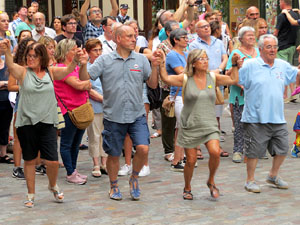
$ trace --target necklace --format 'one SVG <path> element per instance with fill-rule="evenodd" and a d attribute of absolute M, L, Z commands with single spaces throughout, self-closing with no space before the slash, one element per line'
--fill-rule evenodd
<path fill-rule="evenodd" d="M 245 55 L 247 56 L 245 57 L 252 58 L 255 52 L 255 49 L 253 48 L 251 48 L 251 52 L 249 54 L 249 51 L 244 48 L 240 47 L 239 50 Z"/>

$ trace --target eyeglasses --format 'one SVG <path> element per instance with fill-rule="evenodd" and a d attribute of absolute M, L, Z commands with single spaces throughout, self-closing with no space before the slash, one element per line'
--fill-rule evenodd
<path fill-rule="evenodd" d="M 274 49 L 272 50 L 278 50 L 278 46 L 277 45 L 271 46 L 273 45 L 268 45 L 263 47 L 268 50 Z"/>
<path fill-rule="evenodd" d="M 67 25 L 72 25 L 70 26 L 74 25 L 77 25 L 77 22 L 68 22 Z"/>
<path fill-rule="evenodd" d="M 92 49 L 91 51 L 96 53 L 97 52 L 101 52 L 102 50 L 102 48 L 98 49 Z"/>
<path fill-rule="evenodd" d="M 200 57 L 195 60 L 197 61 L 204 62 L 207 61 L 205 62 L 209 61 L 209 58 L 208 57 Z"/>
<path fill-rule="evenodd" d="M 211 26 L 208 24 L 206 25 L 204 25 L 197 28 L 204 29 L 209 28 Z"/>
<path fill-rule="evenodd" d="M 101 11 L 99 10 L 95 10 L 91 11 L 91 14 L 101 14 Z"/>
<path fill-rule="evenodd" d="M 29 54 L 28 53 L 27 58 L 36 59 L 39 57 L 37 55 L 33 55 Z"/>
<path fill-rule="evenodd" d="M 184 40 L 188 41 L 190 39 L 186 36 L 181 36 L 180 38 L 184 39 Z"/>

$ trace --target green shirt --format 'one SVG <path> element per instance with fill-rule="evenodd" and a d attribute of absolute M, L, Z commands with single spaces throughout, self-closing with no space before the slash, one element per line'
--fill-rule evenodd
<path fill-rule="evenodd" d="M 21 31 L 26 30 L 33 31 L 31 30 L 35 29 L 35 25 L 31 24 L 28 25 L 26 22 L 20 22 L 22 23 L 18 24 L 17 28 L 16 26 L 15 36 L 18 37 Z"/>

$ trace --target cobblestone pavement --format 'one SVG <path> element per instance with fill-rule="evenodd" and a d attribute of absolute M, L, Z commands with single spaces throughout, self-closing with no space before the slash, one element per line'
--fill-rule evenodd
<path fill-rule="evenodd" d="M 129 195 L 128 176 L 119 178 L 120 189 L 123 194 L 123 200 L 118 202 L 108 199 L 109 182 L 106 174 L 97 179 L 91 176 L 92 162 L 87 151 L 80 151 L 78 168 L 81 173 L 88 175 L 88 184 L 81 186 L 70 185 L 65 180 L 65 168 L 60 169 L 58 183 L 65 193 L 65 202 L 61 204 L 55 203 L 52 195 L 47 189 L 47 176 L 36 175 L 36 192 L 35 207 L 31 209 L 25 208 L 23 204 L 26 192 L 26 183 L 11 177 L 13 165 L 0 164 L 0 224 L 48 224 L 158 224 L 273 224 L 300 224 L 299 212 L 300 208 L 300 183 L 299 174 L 300 166 L 299 159 L 291 158 L 290 153 L 280 171 L 281 176 L 290 184 L 289 190 L 279 190 L 267 184 L 265 179 L 271 166 L 271 159 L 265 160 L 260 160 L 256 172 L 256 179 L 262 188 L 262 192 L 258 194 L 246 192 L 243 187 L 246 175 L 245 163 L 236 164 L 231 161 L 233 141 L 233 136 L 231 132 L 231 119 L 225 111 L 222 120 L 222 129 L 227 132 L 226 139 L 222 144 L 223 148 L 230 152 L 230 157 L 221 159 L 221 163 L 216 176 L 216 183 L 220 190 L 221 195 L 218 201 L 213 201 L 209 196 L 209 191 L 205 184 L 208 176 L 208 155 L 204 145 L 202 147 L 205 158 L 202 162 L 198 160 L 198 166 L 195 170 L 192 185 L 194 201 L 186 201 L 182 200 L 183 180 L 183 173 L 170 171 L 170 164 L 163 159 L 163 153 L 160 137 L 152 140 L 149 154 L 151 173 L 148 177 L 139 178 L 142 195 L 140 201 L 131 201 Z M 290 103 L 285 105 L 285 112 L 290 133 L 289 142 L 291 147 L 294 139 L 292 127 L 295 116 L 299 108 L 299 103 Z M 121 158 L 121 166 L 124 162 L 124 158 Z"/>

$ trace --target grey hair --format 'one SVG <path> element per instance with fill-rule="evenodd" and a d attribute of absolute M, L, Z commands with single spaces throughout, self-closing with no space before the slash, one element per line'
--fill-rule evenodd
<path fill-rule="evenodd" d="M 86 16 L 90 16 L 90 9 L 94 8 L 98 8 L 97 6 L 93 6 L 88 9 L 86 14 L 88 15 Z M 102 14 L 102 10 L 99 8 L 100 9 L 100 13 Z"/>
<path fill-rule="evenodd" d="M 166 22 L 164 28 L 165 26 L 165 32 L 168 32 L 166 31 L 171 32 L 173 30 L 173 26 L 175 25 L 179 25 L 180 24 L 176 21 L 174 20 L 170 20 Z"/>
<path fill-rule="evenodd" d="M 55 51 L 54 56 L 57 62 L 60 63 L 64 62 L 66 58 L 67 53 L 73 48 L 76 46 L 76 41 L 72 39 L 65 39 L 61 41 L 60 41 L 57 46 Z"/>
<path fill-rule="evenodd" d="M 241 40 L 247 31 L 248 32 L 253 32 L 255 35 L 255 29 L 253 27 L 247 26 L 245 26 L 241 28 L 238 33 L 238 39 Z"/>
<path fill-rule="evenodd" d="M 180 28 L 173 30 L 170 34 L 170 41 L 173 47 L 175 46 L 175 39 L 178 40 L 180 40 L 180 37 L 188 34 L 186 30 L 182 28 Z"/>
<path fill-rule="evenodd" d="M 134 23 L 138 26 L 138 21 L 131 19 L 133 20 L 127 20 L 124 24 L 124 25 L 128 25 L 129 26 Z"/>
<path fill-rule="evenodd" d="M 277 37 L 271 34 L 267 34 L 260 36 L 258 43 L 258 47 L 261 49 L 264 47 L 264 43 L 265 39 L 270 38 L 274 39 L 276 43 L 276 45 L 278 45 L 278 41 Z"/>

